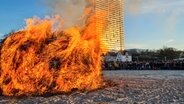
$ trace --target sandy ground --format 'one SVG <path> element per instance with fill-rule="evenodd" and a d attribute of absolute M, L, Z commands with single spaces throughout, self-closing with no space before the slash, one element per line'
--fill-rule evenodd
<path fill-rule="evenodd" d="M 9 104 L 13 104 L 17 103 L 22 104 L 26 103 L 27 104 L 33 104 L 37 103 L 38 104 L 42 103 L 47 104 L 72 104 L 70 103 L 77 104 L 90 104 L 88 103 L 97 104 L 146 104 L 144 103 L 151 104 L 184 104 L 184 71 L 104 71 L 104 78 L 110 80 L 110 81 L 113 86 L 98 90 L 90 92 L 82 92 L 76 91 L 70 94 L 56 95 L 49 96 L 45 97 L 23 97 L 19 98 L 15 97 L 5 97 L 1 96 L 0 99 L 0 103 L 4 104 L 8 103 Z"/>

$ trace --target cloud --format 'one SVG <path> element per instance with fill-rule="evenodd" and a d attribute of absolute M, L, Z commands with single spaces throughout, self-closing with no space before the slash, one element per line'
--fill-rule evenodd
<path fill-rule="evenodd" d="M 175 42 L 174 41 L 174 39 L 169 39 L 171 40 L 168 40 L 164 43 L 167 44 Z"/>
<path fill-rule="evenodd" d="M 127 0 L 125 1 L 126 5 L 126 9 L 127 13 L 134 14 L 140 14 L 155 13 L 161 13 L 159 14 L 171 12 L 176 10 L 177 8 L 180 11 L 184 12 L 184 0 L 176 0 L 178 1 L 174 0 Z"/>
<path fill-rule="evenodd" d="M 142 13 L 165 13 L 175 11 L 177 9 L 180 11 L 184 12 L 184 1 L 178 0 L 179 1 L 167 0 L 161 0 L 163 1 L 159 0 L 154 0 L 154 3 L 152 0 L 148 0 L 153 2 L 144 3 L 144 4 L 141 9 L 142 11 Z"/>

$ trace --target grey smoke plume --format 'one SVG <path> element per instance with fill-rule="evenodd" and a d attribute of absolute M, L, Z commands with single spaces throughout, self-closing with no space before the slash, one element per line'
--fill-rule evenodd
<path fill-rule="evenodd" d="M 50 8 L 52 16 L 53 15 L 59 15 L 63 18 L 65 22 L 64 21 L 64 26 L 67 27 L 73 26 L 77 24 L 79 24 L 83 22 L 83 18 L 82 16 L 84 12 L 84 8 L 85 10 L 86 6 L 88 3 L 86 1 L 88 0 L 46 0 L 47 2 L 47 4 Z"/>
<path fill-rule="evenodd" d="M 125 2 L 125 9 L 127 13 L 132 14 L 138 14 L 143 13 L 147 10 L 144 10 L 147 8 L 143 8 L 146 6 L 147 7 L 153 8 L 149 6 L 156 5 L 157 5 L 158 0 L 124 0 Z"/>
<path fill-rule="evenodd" d="M 136 13 L 140 12 L 140 8 L 141 6 L 142 0 L 125 0 L 125 8 L 126 12 L 133 14 L 138 14 Z"/>

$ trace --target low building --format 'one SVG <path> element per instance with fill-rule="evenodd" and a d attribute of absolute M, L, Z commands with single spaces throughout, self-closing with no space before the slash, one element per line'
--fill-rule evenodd
<path fill-rule="evenodd" d="M 105 61 L 108 62 L 131 62 L 132 60 L 132 56 L 127 53 L 129 52 L 125 51 L 123 52 L 108 52 L 106 56 L 104 58 Z"/>
<path fill-rule="evenodd" d="M 179 57 L 181 58 L 175 59 L 173 60 L 175 61 L 184 61 L 184 56 Z"/>

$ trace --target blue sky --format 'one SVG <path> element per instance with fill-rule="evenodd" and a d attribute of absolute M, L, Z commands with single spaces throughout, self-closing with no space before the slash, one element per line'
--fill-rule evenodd
<path fill-rule="evenodd" d="M 162 46 L 174 47 L 183 50 L 184 48 L 184 19 L 184 0 L 131 0 L 127 0 L 126 4 L 125 21 L 125 26 L 126 44 L 126 48 L 141 48 L 158 49 L 164 47 Z"/>
<path fill-rule="evenodd" d="M 183 44 L 184 44 L 184 8 L 184 0 L 126 0 L 125 13 L 125 24 L 124 22 L 125 30 L 125 45 L 127 49 L 133 48 L 152 49 L 158 49 L 163 47 L 164 46 L 175 47 L 175 48 L 183 50 L 184 48 Z M 42 18 L 45 16 L 49 15 L 49 11 L 45 4 L 42 2 L 45 0 L 0 0 L 0 35 L 2 35 L 8 33 L 13 30 L 17 30 L 23 28 L 25 24 L 25 19 L 30 17 L 37 16 Z"/>
<path fill-rule="evenodd" d="M 28 18 L 35 16 L 44 17 L 46 14 L 47 16 L 47 11 L 48 11 L 46 7 L 41 0 L 0 0 L 0 34 L 5 34 L 10 32 L 10 31 L 19 29 L 24 27 L 25 23 L 25 19 Z"/>

